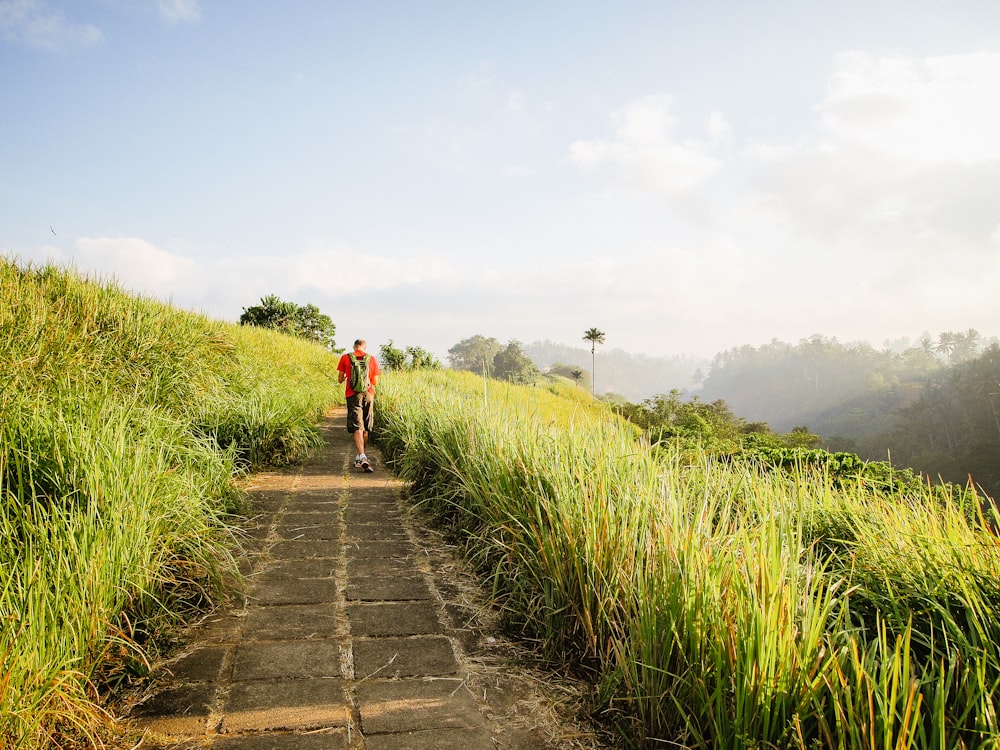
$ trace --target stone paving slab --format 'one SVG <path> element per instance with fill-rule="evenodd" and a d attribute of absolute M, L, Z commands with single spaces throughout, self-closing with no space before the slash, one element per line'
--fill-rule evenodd
<path fill-rule="evenodd" d="M 258 522 L 247 524 L 241 527 L 241 532 L 250 540 L 260 541 L 266 539 L 270 533 L 273 519 L 269 517 L 265 518 L 260 518 Z"/>
<path fill-rule="evenodd" d="M 206 645 L 219 644 L 232 644 L 238 642 L 240 638 L 241 618 L 230 613 L 212 615 L 197 626 L 198 642 Z"/>
<path fill-rule="evenodd" d="M 267 580 L 259 581 L 250 597 L 252 602 L 262 605 L 295 604 L 311 604 L 333 602 L 337 600 L 337 581 L 332 578 L 306 578 L 286 580 Z"/>
<path fill-rule="evenodd" d="M 444 730 L 435 729 L 403 732 L 391 734 L 377 734 L 366 737 L 365 746 L 366 750 L 473 750 L 477 748 L 491 748 L 495 747 L 490 734 L 484 727 L 466 729 Z"/>
<path fill-rule="evenodd" d="M 147 727 L 160 734 L 189 736 L 202 734 L 206 731 L 211 707 L 216 697 L 217 687 L 213 684 L 208 683 L 197 685 L 183 685 L 176 687 L 168 687 L 140 706 L 138 715 L 144 719 Z"/>
<path fill-rule="evenodd" d="M 248 640 L 274 641 L 279 640 L 309 640 L 319 638 L 332 638 L 338 633 L 339 619 L 336 605 L 331 603 L 315 604 L 252 607 L 243 619 L 242 626 L 242 637 Z"/>
<path fill-rule="evenodd" d="M 407 576 L 377 575 L 358 576 L 349 580 L 345 592 L 346 598 L 350 601 L 402 601 L 429 600 L 434 598 L 426 581 L 422 576 L 412 574 Z"/>
<path fill-rule="evenodd" d="M 400 636 L 434 634 L 441 633 L 443 629 L 434 603 L 428 602 L 393 602 L 353 603 L 348 605 L 347 612 L 351 633 L 357 636 Z"/>
<path fill-rule="evenodd" d="M 294 527 L 301 525 L 307 527 L 321 524 L 337 523 L 333 517 L 339 510 L 339 504 L 325 511 L 315 512 L 285 512 L 281 517 L 281 526 Z"/>
<path fill-rule="evenodd" d="M 461 729 L 476 729 L 484 727 L 484 723 L 480 708 L 460 679 L 442 680 L 404 680 L 370 681 L 360 684 L 356 691 L 359 703 L 362 729 L 366 736 L 422 730 Z"/>
<path fill-rule="evenodd" d="M 294 523 L 288 523 L 283 521 L 274 530 L 278 537 L 285 540 L 339 540 L 341 531 L 339 523 L 304 523 L 300 522 Z"/>
<path fill-rule="evenodd" d="M 412 543 L 406 539 L 383 540 L 358 540 L 346 541 L 343 545 L 344 554 L 350 559 L 373 558 L 414 559 L 415 549 Z"/>
<path fill-rule="evenodd" d="M 306 560 L 290 560 L 278 561 L 267 564 L 255 577 L 256 581 L 270 580 L 324 579 L 334 577 L 337 573 L 339 561 L 335 559 L 314 558 Z"/>
<path fill-rule="evenodd" d="M 416 576 L 421 574 L 416 565 L 415 559 L 411 557 L 398 559 L 390 558 L 361 558 L 348 560 L 346 565 L 348 578 L 356 577 L 380 577 L 403 576 Z"/>
<path fill-rule="evenodd" d="M 166 667 L 169 672 L 179 682 L 208 681 L 217 679 L 220 675 L 229 649 L 224 646 L 209 645 L 204 647 L 197 648 Z"/>
<path fill-rule="evenodd" d="M 351 717 L 351 705 L 346 695 L 343 681 L 338 679 L 306 679 L 268 682 L 247 682 L 233 684 L 227 699 L 222 728 L 223 732 L 242 732 L 250 730 L 300 730 L 347 726 Z"/>
<path fill-rule="evenodd" d="M 324 491 L 313 496 L 291 496 L 285 506 L 286 513 L 303 514 L 335 514 L 339 512 L 340 506 L 339 500 L 331 497 L 332 492 Z"/>
<path fill-rule="evenodd" d="M 289 496 L 287 490 L 270 490 L 256 489 L 250 488 L 247 493 L 251 496 L 253 502 L 254 516 L 258 514 L 264 514 L 277 512 L 286 502 Z"/>
<path fill-rule="evenodd" d="M 408 538 L 404 529 L 398 525 L 364 524 L 354 524 L 346 528 L 345 537 L 349 542 L 354 541 L 407 541 Z"/>
<path fill-rule="evenodd" d="M 338 558 L 341 554 L 341 544 L 326 540 L 280 540 L 271 545 L 269 549 L 271 556 L 276 559 L 301 559 L 318 557 L 325 558 Z"/>
<path fill-rule="evenodd" d="M 213 750 L 346 750 L 361 747 L 361 740 L 355 734 L 355 740 L 352 744 L 346 730 L 334 730 L 336 731 L 304 734 L 294 733 L 272 733 L 220 739 L 211 744 Z M 406 746 L 398 746 L 400 750 Z"/>
<path fill-rule="evenodd" d="M 289 505 L 298 501 L 312 501 L 329 498 L 331 494 L 335 495 L 347 488 L 346 475 L 341 471 L 342 467 L 335 465 L 343 462 L 338 459 L 327 462 L 325 471 L 330 472 L 331 468 L 336 469 L 335 473 L 330 473 L 329 477 L 331 481 L 330 485 L 319 488 L 314 488 L 299 484 L 296 488 L 295 493 L 288 498 Z"/>
<path fill-rule="evenodd" d="M 393 524 L 400 525 L 403 519 L 402 513 L 397 509 L 381 504 L 373 504 L 355 505 L 351 504 L 344 512 L 344 521 L 349 525 L 357 523 Z"/>
<path fill-rule="evenodd" d="M 358 498 L 358 503 L 368 505 L 382 503 L 396 509 L 399 497 L 399 484 L 387 482 L 376 474 L 376 476 L 369 478 L 362 474 L 357 477 L 367 484 L 363 496 Z"/>
<path fill-rule="evenodd" d="M 306 641 L 246 642 L 240 645 L 237 651 L 232 676 L 232 681 L 263 679 L 309 677 L 341 677 L 341 663 L 340 648 L 336 642 L 327 640 L 308 640 Z"/>
<path fill-rule="evenodd" d="M 253 483 L 246 489 L 251 498 L 255 498 L 259 495 L 263 496 L 261 508 L 275 507 L 280 508 L 283 503 L 277 498 L 281 495 L 294 491 L 297 478 L 294 474 L 276 473 L 255 474 Z"/>
<path fill-rule="evenodd" d="M 361 638 L 353 640 L 353 652 L 355 677 L 361 679 L 376 675 L 384 677 L 440 676 L 458 673 L 459 666 L 450 640 L 443 636 L 432 635 L 407 638 L 390 637 L 373 639 Z"/>

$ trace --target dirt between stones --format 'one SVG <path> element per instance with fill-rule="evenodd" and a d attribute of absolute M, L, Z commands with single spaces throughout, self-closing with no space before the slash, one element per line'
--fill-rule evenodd
<path fill-rule="evenodd" d="M 347 748 L 358 750 L 541 750 L 545 748 L 591 749 L 612 747 L 606 737 L 576 718 L 588 693 L 585 685 L 542 669 L 527 649 L 501 636 L 479 584 L 437 532 L 428 527 L 403 497 L 405 486 L 377 461 L 372 475 L 354 469 L 342 408 L 330 413 L 321 426 L 327 444 L 301 465 L 282 471 L 255 475 L 247 488 L 253 503 L 240 565 L 248 581 L 241 598 L 188 629 L 184 649 L 157 665 L 146 689 L 121 707 L 129 747 L 232 750 Z"/>

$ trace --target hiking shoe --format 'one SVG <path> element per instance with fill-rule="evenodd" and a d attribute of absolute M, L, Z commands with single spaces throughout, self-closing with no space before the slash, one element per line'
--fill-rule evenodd
<path fill-rule="evenodd" d="M 354 461 L 354 467 L 357 468 L 362 468 L 363 464 L 363 460 L 362 459 L 366 457 L 361 456 L 363 455 L 357 455 Z"/>
<path fill-rule="evenodd" d="M 371 463 L 367 457 L 363 455 L 361 457 L 361 466 L 365 473 L 372 473 L 373 469 Z"/>

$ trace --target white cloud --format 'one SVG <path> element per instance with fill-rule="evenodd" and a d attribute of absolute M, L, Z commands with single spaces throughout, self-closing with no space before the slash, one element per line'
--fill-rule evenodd
<path fill-rule="evenodd" d="M 773 225 L 762 228 L 760 206 L 749 206 L 746 216 L 735 216 L 732 236 L 685 246 L 651 247 L 644 253 L 577 260 L 539 258 L 527 275 L 519 265 L 456 266 L 434 255 L 402 258 L 362 253 L 344 245 L 318 241 L 287 256 L 206 256 L 187 247 L 174 252 L 137 237 L 85 237 L 65 247 L 40 247 L 24 260 L 73 264 L 82 273 L 118 281 L 125 288 L 218 318 L 235 321 L 243 310 L 269 293 L 300 304 L 313 303 L 333 318 L 343 341 L 361 335 L 380 343 L 392 338 L 399 344 L 420 344 L 443 356 L 451 344 L 476 333 L 529 342 L 546 338 L 573 344 L 586 326 L 597 325 L 612 334 L 615 347 L 658 355 L 685 352 L 708 356 L 734 345 L 764 343 L 774 336 L 791 342 L 818 332 L 848 340 L 918 335 L 921 330 L 976 328 L 991 331 L 992 292 L 1000 285 L 1000 254 L 975 268 L 980 284 L 970 284 L 968 267 L 943 261 L 930 276 L 916 267 L 879 267 L 893 274 L 891 278 L 872 272 L 872 267 L 855 264 L 835 253 L 791 258 L 770 243 L 783 234 L 780 218 L 764 212 Z"/>
<path fill-rule="evenodd" d="M 1000 140 L 996 136 L 1000 123 L 1000 54 L 985 53 L 926 58 L 877 57 L 866 53 L 854 52 L 838 56 L 825 100 L 820 107 L 824 128 L 830 138 L 845 146 L 918 164 L 948 162 L 968 163 L 1000 159 Z"/>
<path fill-rule="evenodd" d="M 380 291 L 402 286 L 436 282 L 453 282 L 458 280 L 457 272 L 445 262 L 432 257 L 414 257 L 402 260 L 386 256 L 362 253 L 342 245 L 331 247 L 322 242 L 293 256 L 269 257 L 249 259 L 251 267 L 267 272 L 271 279 L 286 286 L 292 291 L 308 287 L 319 289 L 330 295 L 359 292 Z M 350 272 L 350 268 L 364 268 L 363 273 Z M 236 259 L 239 264 L 246 259 Z"/>
<path fill-rule="evenodd" d="M 143 239 L 131 237 L 79 238 L 68 251 L 54 246 L 45 246 L 27 254 L 25 260 L 74 265 L 80 272 L 118 281 L 125 288 L 160 299 L 170 299 L 184 308 L 203 309 L 218 316 L 231 319 L 238 316 L 241 305 L 251 304 L 261 296 L 272 293 L 287 299 L 295 299 L 308 289 L 331 298 L 359 293 L 367 294 L 428 283 L 460 283 L 459 274 L 445 262 L 434 257 L 414 257 L 402 260 L 376 255 L 363 255 L 345 246 L 330 246 L 319 242 L 294 254 L 279 256 L 224 256 L 203 260 L 162 249 Z M 348 269 L 364 267 L 364 273 L 354 273 Z"/>
<path fill-rule="evenodd" d="M 198 0 L 158 0 L 159 11 L 162 19 L 169 23 L 196 22 L 200 20 L 202 11 Z"/>
<path fill-rule="evenodd" d="M 716 144 L 727 144 L 731 142 L 733 134 L 731 125 L 725 119 L 721 112 L 713 111 L 706 120 L 706 129 L 711 143 Z"/>
<path fill-rule="evenodd" d="M 111 273 L 130 288 L 150 294 L 160 294 L 174 289 L 199 271 L 199 264 L 192 260 L 175 255 L 159 249 L 147 241 L 137 238 L 93 238 L 83 237 L 76 242 L 75 260 L 81 266 L 101 269 L 105 273 Z"/>
<path fill-rule="evenodd" d="M 54 52 L 66 52 L 93 47 L 103 43 L 104 37 L 100 29 L 90 24 L 77 23 L 58 10 L 51 9 L 41 0 L 0 0 L 0 37 L 9 42 L 18 43 Z"/>
<path fill-rule="evenodd" d="M 745 152 L 757 168 L 750 188 L 757 194 L 748 200 L 768 206 L 772 218 L 783 211 L 785 224 L 797 234 L 849 262 L 863 263 L 868 274 L 881 265 L 886 279 L 915 264 L 937 262 L 946 254 L 955 259 L 978 261 L 991 247 L 990 239 L 1000 217 L 994 197 L 1000 189 L 1000 97 L 1000 54 L 979 54 L 921 59 L 878 57 L 856 52 L 839 56 L 824 99 L 818 107 L 821 129 L 814 140 L 790 146 L 753 146 Z"/>
<path fill-rule="evenodd" d="M 630 102 L 621 110 L 614 113 L 612 119 L 617 126 L 614 139 L 577 140 L 570 147 L 571 159 L 585 172 L 609 170 L 618 184 L 629 190 L 663 193 L 669 196 L 677 196 L 693 190 L 721 172 L 724 163 L 711 153 L 711 146 L 697 141 L 678 142 L 675 137 L 678 123 L 672 112 L 672 97 L 665 95 L 651 95 Z M 716 142 L 730 137 L 729 128 L 721 114 L 713 113 L 708 124 L 709 141 Z"/>

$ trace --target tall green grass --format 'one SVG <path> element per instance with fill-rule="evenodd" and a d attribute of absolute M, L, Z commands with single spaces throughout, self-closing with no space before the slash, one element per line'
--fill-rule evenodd
<path fill-rule="evenodd" d="M 28 267 L 0 260 L 0 740 L 4 748 L 36 748 L 67 745 L 72 737 L 96 743 L 108 725 L 102 692 L 141 670 L 166 626 L 218 595 L 222 578 L 236 570 L 230 553 L 237 542 L 228 524 L 243 502 L 233 480 L 250 467 L 293 460 L 317 442 L 316 417 L 336 399 L 331 379 L 336 362 L 323 348 L 276 333 L 221 323 L 123 292 L 113 283 L 91 280 L 54 266 Z"/>
<path fill-rule="evenodd" d="M 541 643 L 547 654 L 589 674 L 597 685 L 601 712 L 631 747 L 824 748 L 963 748 L 1000 746 L 996 691 L 1000 673 L 1000 544 L 981 521 L 925 492 L 887 497 L 806 468 L 785 472 L 689 451 L 650 450 L 631 427 L 586 400 L 571 401 L 540 388 L 510 387 L 451 372 L 390 375 L 380 382 L 378 430 L 389 460 L 413 483 L 414 495 L 452 527 L 480 571 L 491 579 L 508 624 Z"/>

